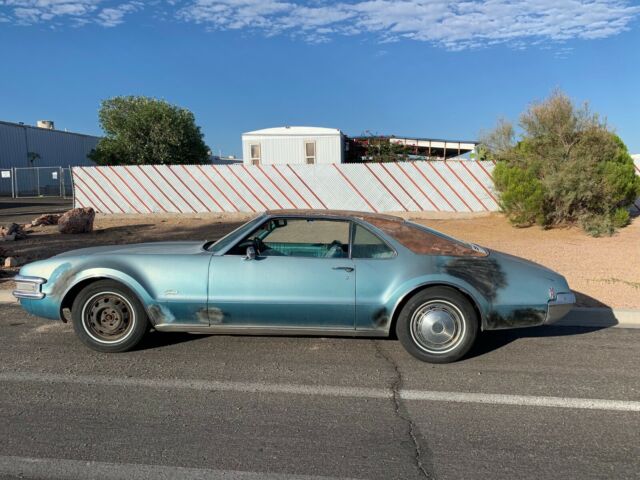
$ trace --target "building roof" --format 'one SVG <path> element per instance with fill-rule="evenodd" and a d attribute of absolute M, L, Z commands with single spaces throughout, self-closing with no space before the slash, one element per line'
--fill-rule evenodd
<path fill-rule="evenodd" d="M 342 133 L 339 129 L 319 127 L 303 126 L 285 126 L 283 127 L 278 127 L 262 129 L 243 133 L 243 136 L 248 135 L 282 136 L 303 135 L 339 135 Z"/>
<path fill-rule="evenodd" d="M 71 132 L 66 130 L 52 129 L 44 128 L 32 125 L 21 123 L 12 122 L 0 120 L 0 125 L 6 125 L 4 126 L 23 128 L 27 129 L 31 129 L 42 132 L 52 132 L 56 134 L 60 134 L 73 135 L 95 139 L 99 139 L 102 137 L 94 135 L 75 132 Z"/>

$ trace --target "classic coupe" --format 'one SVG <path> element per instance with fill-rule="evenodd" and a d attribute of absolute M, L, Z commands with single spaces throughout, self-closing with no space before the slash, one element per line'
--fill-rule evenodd
<path fill-rule="evenodd" d="M 567 314 L 576 300 L 563 276 L 529 261 L 452 238 L 427 227 L 394 216 L 359 212 L 282 210 L 263 213 L 217 241 L 162 242 L 78 249 L 25 265 L 16 278 L 15 295 L 30 314 L 71 323 L 79 339 L 93 349 L 104 352 L 121 352 L 134 348 L 151 328 L 161 332 L 179 332 L 236 334 L 326 335 L 384 337 L 395 334 L 407 351 L 422 361 L 444 363 L 458 360 L 469 351 L 480 331 L 551 324 Z"/>

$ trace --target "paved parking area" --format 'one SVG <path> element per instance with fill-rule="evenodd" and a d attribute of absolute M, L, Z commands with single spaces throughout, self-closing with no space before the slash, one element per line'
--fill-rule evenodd
<path fill-rule="evenodd" d="M 2 305 L 0 315 L 0 476 L 48 478 L 359 478 L 385 479 L 530 478 L 639 478 L 640 457 L 640 331 L 623 329 L 543 328 L 485 334 L 469 359 L 450 365 L 424 365 L 406 354 L 397 341 L 337 338 L 211 336 L 151 333 L 138 351 L 108 356 L 88 350 L 76 340 L 69 325 L 28 317 L 17 306 Z"/>
<path fill-rule="evenodd" d="M 15 223 L 29 223 L 35 218 L 43 214 L 54 213 L 62 213 L 73 208 L 73 200 L 54 197 L 30 198 L 14 198 L 0 197 L 0 224 Z"/>

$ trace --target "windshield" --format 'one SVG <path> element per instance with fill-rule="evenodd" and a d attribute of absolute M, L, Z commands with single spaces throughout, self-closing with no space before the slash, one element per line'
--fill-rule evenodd
<path fill-rule="evenodd" d="M 236 239 L 244 237 L 250 231 L 265 219 L 265 215 L 260 215 L 239 227 L 218 240 L 207 248 L 207 250 L 213 253 L 217 253 L 223 250 L 232 244 Z"/>

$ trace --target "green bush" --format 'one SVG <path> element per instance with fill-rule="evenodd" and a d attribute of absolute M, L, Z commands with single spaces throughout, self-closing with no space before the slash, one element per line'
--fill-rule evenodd
<path fill-rule="evenodd" d="M 629 211 L 625 208 L 619 208 L 608 214 L 592 214 L 583 216 L 580 220 L 581 227 L 589 234 L 596 237 L 612 235 L 617 229 L 627 226 L 630 222 L 630 216 Z"/>
<path fill-rule="evenodd" d="M 521 117 L 522 139 L 515 144 L 503 121 L 496 130 L 488 136 L 493 144 L 501 147 L 491 151 L 489 156 L 498 162 L 494 172 L 495 185 L 500 194 L 501 207 L 511 221 L 518 226 L 537 224 L 544 226 L 579 223 L 587 233 L 595 236 L 610 235 L 630 222 L 627 208 L 640 194 L 640 178 L 635 175 L 633 161 L 621 139 L 585 107 L 576 108 L 563 93 L 555 93 L 542 103 L 532 105 Z"/>
<path fill-rule="evenodd" d="M 544 222 L 544 213 L 543 209 L 544 199 L 544 192 L 543 185 L 530 170 L 526 170 L 501 162 L 496 165 L 494 172 L 494 178 L 496 186 L 501 192 L 500 200 L 501 208 L 506 212 L 509 219 L 514 225 L 522 227 Z"/>
<path fill-rule="evenodd" d="M 204 164 L 209 162 L 209 150 L 203 139 L 203 135 L 196 124 L 194 114 L 186 109 L 170 104 L 163 100 L 139 96 L 116 97 L 103 101 L 99 113 L 100 124 L 105 133 L 94 150 L 89 154 L 89 158 L 100 165 L 159 164 Z"/>

